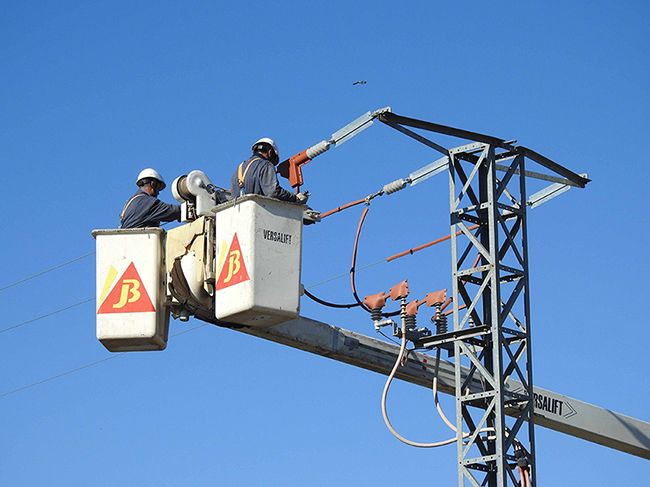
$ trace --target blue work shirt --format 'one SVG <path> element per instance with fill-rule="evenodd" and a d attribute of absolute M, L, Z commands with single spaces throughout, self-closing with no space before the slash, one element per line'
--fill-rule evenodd
<path fill-rule="evenodd" d="M 272 162 L 266 159 L 259 153 L 255 153 L 247 160 L 243 162 L 242 169 L 242 175 L 245 171 L 244 184 L 244 195 L 254 194 L 272 197 L 283 201 L 296 202 L 296 195 L 288 191 L 281 187 L 278 181 L 275 167 Z M 239 165 L 231 178 L 231 196 L 234 198 L 240 196 L 239 177 Z"/>
<path fill-rule="evenodd" d="M 180 220 L 180 205 L 165 203 L 150 195 L 144 189 L 139 189 L 131 199 L 127 203 L 123 212 L 121 228 L 125 229 L 132 228 L 159 227 L 161 221 L 169 222 L 170 221 Z"/>

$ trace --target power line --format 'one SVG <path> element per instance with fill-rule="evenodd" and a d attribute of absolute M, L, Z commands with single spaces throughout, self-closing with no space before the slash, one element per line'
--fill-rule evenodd
<path fill-rule="evenodd" d="M 9 327 L 1 330 L 0 333 L 8 331 L 56 314 L 95 300 L 97 298 L 91 298 L 60 309 Z M 94 251 L 90 253 L 82 256 L 65 263 L 52 268 L 48 270 L 17 282 L 9 286 L 0 289 L 1 290 L 15 285 L 43 274 L 50 271 L 86 257 L 95 253 Z M 307 287 L 308 288 L 312 288 L 339 278 L 350 275 L 348 271 L 347 273 L 336 276 Z M 358 267 L 357 272 L 363 269 L 385 262 L 385 259 L 373 263 L 359 268 Z"/>
<path fill-rule="evenodd" d="M 0 398 L 47 382 L 84 369 L 107 361 L 118 357 L 123 355 L 128 352 L 119 352 L 119 353 L 83 366 L 79 367 L 57 375 L 17 389 L 1 394 L 0 393 Z M 170 336 L 169 338 L 172 338 L 208 325 L 207 322 L 203 324 L 183 331 Z"/>
<path fill-rule="evenodd" d="M 40 381 L 14 390 L 6 393 L 0 394 L 0 397 L 2 397 L 21 391 L 57 378 L 59 378 L 72 373 L 98 364 L 116 358 L 128 352 L 120 352 L 120 353 L 92 363 L 83 366 L 46 379 Z"/>
<path fill-rule="evenodd" d="M 2 291 L 9 288 L 44 274 L 59 268 L 72 263 L 79 260 L 94 254 L 96 253 L 94 250 L 93 252 L 86 254 L 64 263 L 51 268 L 21 280 L 9 285 L 0 288 L 0 291 Z"/>
<path fill-rule="evenodd" d="M 68 306 L 20 323 L 1 330 L 0 333 L 8 331 L 39 320 L 84 304 L 97 299 L 95 298 L 91 298 Z M 308 288 L 312 288 L 330 281 L 349 275 L 349 272 L 331 278 L 307 287 Z M 385 262 L 385 259 L 359 268 L 358 267 L 357 271 Z M 50 270 L 57 268 L 93 254 L 94 252 L 80 257 L 51 269 Z M 50 271 L 48 270 L 13 284 L 14 285 Z"/>
<path fill-rule="evenodd" d="M 98 361 L 83 366 L 43 380 L 0 395 L 2 397 L 49 381 L 98 364 L 112 359 L 122 355 L 127 352 L 120 352 L 120 353 Z M 7 328 L 0 331 L 0 333 L 14 329 L 24 325 L 92 301 L 96 301 L 96 298 L 91 298 L 74 304 Z M 42 272 L 29 277 L 10 285 L 0 288 L 0 291 L 16 285 L 26 281 L 94 254 L 94 251 Z M 388 259 L 383 259 L 374 263 L 356 269 L 357 272 L 361 270 L 402 256 L 401 254 Z M 320 282 L 308 287 L 312 288 L 330 281 L 349 275 L 349 272 Z M 208 324 L 204 324 L 170 336 L 170 338 L 192 331 L 207 325 Z M 403 253 L 403 254 L 412 253 L 420 248 Z M 429 244 L 421 248 L 431 245 Z"/>
<path fill-rule="evenodd" d="M 193 331 L 200 328 L 208 325 L 210 323 L 204 323 L 204 324 L 182 331 L 170 336 L 169 338 L 173 338 L 174 337 L 179 336 L 188 332 Z"/>
<path fill-rule="evenodd" d="M 58 265 L 46 270 L 0 288 L 0 291 L 7 289 L 47 273 L 97 253 L 94 251 Z M 408 254 L 412 254 L 417 251 L 449 238 L 450 236 L 438 240 L 396 255 L 359 268 L 356 270 L 358 271 L 378 264 L 384 262 L 390 262 L 390 261 Z M 349 275 L 349 272 L 333 277 L 310 286 L 307 288 L 312 288 L 333 280 Z M 349 204 L 332 211 L 339 211 L 350 206 Z M 366 201 L 364 200 L 360 200 L 351 204 L 355 204 Z M 171 222 L 165 222 L 160 226 L 162 226 Z M 473 226 L 470 230 L 477 227 Z M 0 330 L 0 332 L 7 330 Z"/>
<path fill-rule="evenodd" d="M 350 274 L 349 270 L 348 272 L 339 275 L 325 280 L 315 284 L 305 287 L 308 289 L 312 288 L 331 281 L 350 275 Z M 381 260 L 374 263 L 363 266 L 356 269 L 355 272 L 362 270 L 381 263 L 386 262 L 386 258 Z"/>
<path fill-rule="evenodd" d="M 75 307 L 88 302 L 93 301 L 97 298 L 93 298 L 83 301 L 52 312 L 46 314 L 38 317 L 18 324 L 4 329 L 0 330 L 0 334 L 1 333 L 17 328 L 24 325 L 41 319 L 58 313 Z"/>
<path fill-rule="evenodd" d="M 95 298 L 91 298 L 74 304 L 26 321 L 1 330 L 0 333 L 8 331 L 36 321 L 70 309 L 97 299 Z M 23 280 L 1 289 L 0 290 L 4 289 L 38 276 L 55 269 L 63 266 L 93 254 L 96 252 L 92 252 L 73 260 Z M 306 290 L 320 285 L 349 275 L 349 271 L 347 273 L 336 276 L 306 287 Z M 381 260 L 356 269 L 356 272 L 368 268 L 386 261 L 386 259 Z"/>
<path fill-rule="evenodd" d="M 376 262 L 357 268 L 356 272 L 379 264 L 385 262 L 389 262 L 397 258 L 413 253 L 450 238 L 450 235 L 429 243 Z M 55 311 L 1 330 L 0 333 L 2 333 L 10 330 L 41 319 L 89 302 L 97 298 L 92 298 Z M 34 275 L 10 285 L 0 288 L 0 291 L 39 276 L 56 269 L 64 266 L 94 254 L 97 252 L 92 252 Z M 345 273 L 338 275 L 315 284 L 306 287 L 306 290 L 320 285 L 349 275 L 350 271 Z M 470 230 L 479 226 L 475 225 L 474 227 L 470 227 Z"/>

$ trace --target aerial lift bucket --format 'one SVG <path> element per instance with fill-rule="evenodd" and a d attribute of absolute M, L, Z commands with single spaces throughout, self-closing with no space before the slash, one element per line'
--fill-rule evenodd
<path fill-rule="evenodd" d="M 305 206 L 256 195 L 247 195 L 217 207 L 215 216 L 216 228 L 216 249 L 215 316 L 220 320 L 233 323 L 263 327 L 270 326 L 298 317 L 300 312 L 300 287 L 302 240 L 302 220 Z"/>
<path fill-rule="evenodd" d="M 165 297 L 165 274 L 163 250 L 165 231 L 159 228 L 146 228 L 142 229 L 128 229 L 94 230 L 92 234 L 96 240 L 96 296 L 97 300 L 96 321 L 97 339 L 111 352 L 132 351 L 162 350 L 166 348 L 169 325 L 169 309 L 164 307 Z"/>

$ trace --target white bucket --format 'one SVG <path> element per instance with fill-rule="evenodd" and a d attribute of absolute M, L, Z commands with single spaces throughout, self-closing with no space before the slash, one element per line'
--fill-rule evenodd
<path fill-rule="evenodd" d="M 266 327 L 296 318 L 300 312 L 300 287 L 302 240 L 302 221 L 304 206 L 255 195 L 248 195 L 226 204 L 220 205 L 216 210 L 216 251 L 215 316 L 220 320 L 233 323 Z"/>
<path fill-rule="evenodd" d="M 166 348 L 169 325 L 169 310 L 163 306 L 165 298 L 165 282 L 163 244 L 165 232 L 159 228 L 135 229 L 94 230 L 92 234 L 96 239 L 96 295 L 97 299 L 96 322 L 97 339 L 111 352 L 131 351 L 162 350 Z"/>

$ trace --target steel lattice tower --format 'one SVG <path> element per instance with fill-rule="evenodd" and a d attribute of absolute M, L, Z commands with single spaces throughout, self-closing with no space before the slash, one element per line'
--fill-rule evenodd
<path fill-rule="evenodd" d="M 534 402 L 532 371 L 526 206 L 536 206 L 573 186 L 584 187 L 589 181 L 585 175 L 578 175 L 532 150 L 492 136 L 401 116 L 385 110 L 377 116 L 378 120 L 446 156 L 413 175 L 420 178 L 425 172 L 437 173 L 446 166 L 449 170 L 454 318 L 454 330 L 426 341 L 429 346 L 439 346 L 446 342 L 454 341 L 454 355 L 459 485 L 464 486 L 467 479 L 472 485 L 493 487 L 520 486 L 516 477 L 530 473 L 530 486 L 535 487 Z M 459 138 L 474 142 L 452 149 L 447 149 L 406 127 Z M 525 182 L 528 177 L 554 183 L 527 199 Z M 543 174 L 525 170 L 525 159 L 529 159 L 555 174 Z"/>
<path fill-rule="evenodd" d="M 454 320 L 454 331 L 458 339 L 454 341 L 458 440 L 459 485 L 464 486 L 466 478 L 475 486 L 517 486 L 517 460 L 531 468 L 531 486 L 535 485 L 535 467 L 532 370 L 527 249 L 526 240 L 526 199 L 524 155 L 509 150 L 497 155 L 495 146 L 485 143 L 475 143 L 449 150 L 450 212 L 451 219 Z M 516 392 L 506 390 L 509 377 L 519 380 L 524 387 Z M 473 390 L 468 386 L 478 378 L 483 390 Z M 497 177 L 497 163 L 508 161 L 509 165 L 500 168 L 504 173 Z M 505 408 L 519 411 L 514 418 L 505 415 Z M 461 375 L 462 366 L 470 367 L 469 375 Z M 474 432 L 464 439 L 464 432 Z"/>

